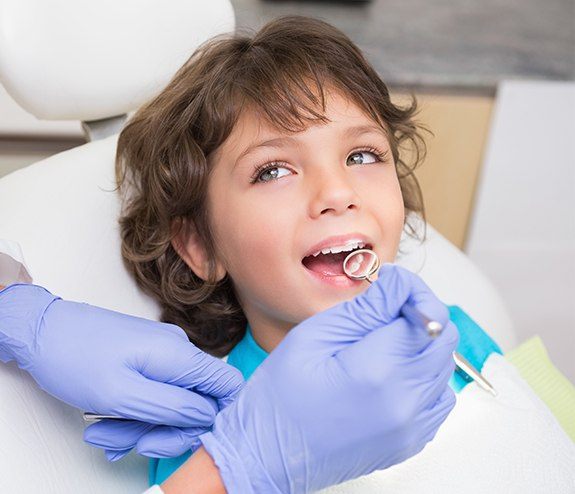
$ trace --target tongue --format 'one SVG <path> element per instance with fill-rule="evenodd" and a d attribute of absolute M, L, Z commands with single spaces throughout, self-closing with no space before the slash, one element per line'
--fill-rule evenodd
<path fill-rule="evenodd" d="M 342 252 L 335 254 L 320 254 L 316 257 L 312 256 L 305 257 L 302 262 L 307 269 L 324 275 L 331 276 L 342 275 L 344 274 L 343 267 L 343 262 L 346 256 L 350 252 Z"/>

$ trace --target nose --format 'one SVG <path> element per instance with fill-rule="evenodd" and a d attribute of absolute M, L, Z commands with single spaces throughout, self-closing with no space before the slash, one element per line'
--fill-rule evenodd
<path fill-rule="evenodd" d="M 339 215 L 349 210 L 356 209 L 360 207 L 360 200 L 351 180 L 348 170 L 344 168 L 340 168 L 332 166 L 323 168 L 323 173 L 316 173 L 312 179 L 312 199 L 310 203 L 310 216 L 315 218 L 328 213 Z"/>

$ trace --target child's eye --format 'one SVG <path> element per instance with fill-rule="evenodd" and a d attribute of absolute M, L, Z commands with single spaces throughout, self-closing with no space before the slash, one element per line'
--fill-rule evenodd
<path fill-rule="evenodd" d="M 252 178 L 251 183 L 262 182 L 268 182 L 279 179 L 289 173 L 289 169 L 284 166 L 280 166 L 280 164 L 275 162 L 270 163 L 266 164 L 257 167 Z M 282 173 L 281 170 L 287 171 L 287 173 Z"/>
<path fill-rule="evenodd" d="M 380 153 L 377 149 L 373 148 L 363 149 L 357 150 L 351 153 L 348 157 L 348 165 L 350 159 L 352 160 L 351 164 L 365 164 L 381 162 L 385 162 L 387 158 L 387 153 Z M 366 160 L 362 155 L 372 155 L 372 160 Z"/>

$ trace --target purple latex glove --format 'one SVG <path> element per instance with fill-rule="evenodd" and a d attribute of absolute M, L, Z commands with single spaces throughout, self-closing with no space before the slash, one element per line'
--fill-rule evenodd
<path fill-rule="evenodd" d="M 122 458 L 134 448 L 142 455 L 153 457 L 164 458 L 176 457 L 190 450 L 195 450 L 201 445 L 198 436 L 208 431 L 211 427 L 179 427 L 156 425 L 141 422 L 131 421 L 103 420 L 87 427 L 84 433 L 84 439 L 91 445 L 103 449 L 108 460 L 115 461 Z"/>
<path fill-rule="evenodd" d="M 243 378 L 238 370 L 203 352 L 189 342 L 183 330 L 176 326 L 135 317 L 81 303 L 65 301 L 36 285 L 14 284 L 0 291 L 0 360 L 5 362 L 15 360 L 20 368 L 26 370 L 45 391 L 68 404 L 93 413 L 122 416 L 134 421 L 103 421 L 92 426 L 94 431 L 108 439 L 107 455 L 109 459 L 118 459 L 134 447 L 152 453 L 156 447 L 160 454 L 176 456 L 197 444 L 197 436 L 211 427 L 217 411 L 229 404 L 243 385 Z M 169 452 L 171 444 L 175 449 Z"/>
<path fill-rule="evenodd" d="M 217 465 L 228 493 L 307 493 L 397 464 L 419 452 L 433 437 L 455 404 L 455 395 L 447 384 L 455 368 L 452 354 L 458 344 L 458 331 L 449 320 L 448 311 L 418 276 L 392 264 L 386 264 L 380 269 L 378 280 L 359 296 L 309 318 L 294 328 L 255 372 L 235 401 L 217 415 L 213 430 L 200 436 L 200 440 Z M 400 308 L 409 300 L 420 311 L 445 325 L 444 333 L 432 340 L 423 329 L 412 325 L 400 315 Z"/>

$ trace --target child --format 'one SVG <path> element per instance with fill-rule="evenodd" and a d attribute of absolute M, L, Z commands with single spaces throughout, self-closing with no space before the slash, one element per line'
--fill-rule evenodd
<path fill-rule="evenodd" d="M 349 280 L 342 272 L 342 261 L 349 250 L 364 246 L 375 250 L 382 263 L 395 261 L 404 227 L 414 236 L 413 214 L 425 218 L 421 193 L 413 171 L 424 156 L 424 143 L 414 118 L 417 104 L 402 109 L 391 102 L 388 89 L 357 48 L 343 33 L 323 21 L 294 16 L 271 21 L 254 36 L 217 37 L 199 48 L 159 96 L 138 111 L 119 136 L 117 178 L 127 197 L 121 223 L 123 257 L 140 286 L 161 301 L 163 320 L 181 326 L 194 344 L 216 356 L 224 356 L 248 378 L 269 352 L 275 348 L 290 329 L 313 314 L 355 296 L 367 288 L 367 282 Z M 460 349 L 478 368 L 492 352 L 501 353 L 499 347 L 458 308 L 451 307 L 451 319 L 470 328 L 461 337 Z M 178 458 L 151 461 L 151 483 L 162 482 L 188 457 L 190 452 Z M 466 382 L 459 376 L 451 385 L 459 390 Z"/>
<path fill-rule="evenodd" d="M 410 141 L 418 151 L 424 148 L 414 117 L 416 105 L 403 110 L 392 103 L 386 86 L 348 38 L 336 29 L 320 21 L 299 17 L 288 17 L 269 23 L 254 37 L 217 38 L 200 47 L 159 96 L 137 112 L 121 134 L 118 144 L 118 179 L 134 185 L 121 221 L 124 257 L 140 285 L 162 302 L 163 318 L 185 329 L 193 343 L 219 357 L 227 354 L 244 336 L 248 320 L 257 342 L 269 352 L 292 326 L 318 311 L 358 294 L 367 284 L 334 278 L 340 287 L 312 275 L 314 262 L 333 261 L 336 256 L 307 257 L 317 251 L 315 244 L 329 236 L 355 234 L 332 245 L 355 239 L 370 245 L 384 263 L 395 260 L 406 212 L 424 213 L 421 193 L 413 171 L 422 152 L 416 153 L 415 162 L 408 164 L 398 150 Z M 269 141 L 246 154 L 248 146 Z"/>

